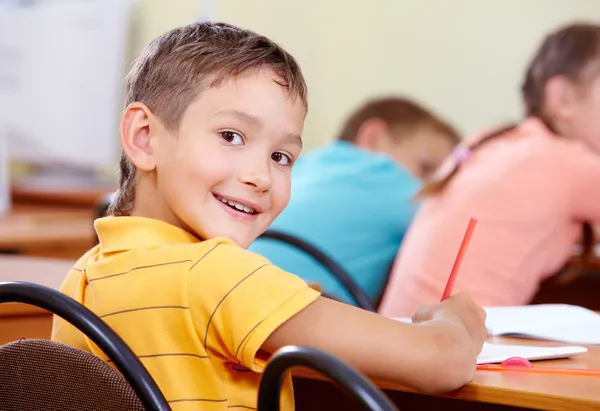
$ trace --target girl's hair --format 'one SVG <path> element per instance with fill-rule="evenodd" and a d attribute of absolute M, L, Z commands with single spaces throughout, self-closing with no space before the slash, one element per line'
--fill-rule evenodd
<path fill-rule="evenodd" d="M 538 117 L 552 132 L 556 131 L 552 121 L 544 111 L 545 90 L 547 82 L 553 77 L 560 76 L 564 77 L 576 84 L 584 83 L 587 79 L 588 70 L 595 63 L 600 61 L 600 25 L 579 23 L 564 27 L 548 35 L 530 63 L 525 76 L 521 89 L 526 115 Z M 593 253 L 594 237 L 592 227 L 588 222 L 584 222 L 582 228 L 583 249 L 579 259 L 565 274 L 560 277 L 561 281 L 566 282 L 577 277 Z M 428 181 L 417 195 L 421 198 L 441 192 L 452 178 L 459 172 L 461 161 L 457 161 L 455 167 L 441 178 Z M 516 124 L 503 127 L 484 136 L 468 147 L 468 151 L 472 151 L 516 128 Z"/>

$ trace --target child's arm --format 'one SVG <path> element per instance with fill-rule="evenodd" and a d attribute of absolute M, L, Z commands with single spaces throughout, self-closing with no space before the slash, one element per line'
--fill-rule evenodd
<path fill-rule="evenodd" d="M 584 221 L 588 221 L 594 225 L 600 224 L 600 192 L 597 187 L 600 187 L 600 156 L 585 149 L 581 148 L 568 157 L 566 167 L 560 172 L 569 172 L 572 176 L 567 181 L 569 192 L 567 193 L 566 198 L 570 206 L 570 210 L 575 218 Z"/>
<path fill-rule="evenodd" d="M 271 352 L 288 345 L 308 346 L 322 349 L 344 360 L 371 377 L 399 383 L 423 392 L 434 393 L 451 391 L 464 385 L 473 378 L 476 368 L 476 359 L 487 336 L 484 310 L 474 305 L 470 298 L 464 295 L 457 295 L 437 305 L 422 308 L 412 318 L 417 325 L 406 324 L 325 298 L 320 298 L 283 324 L 267 340 L 261 349 Z"/>

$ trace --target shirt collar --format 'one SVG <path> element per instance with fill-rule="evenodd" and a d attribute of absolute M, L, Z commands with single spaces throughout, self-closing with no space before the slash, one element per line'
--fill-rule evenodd
<path fill-rule="evenodd" d="M 202 242 L 197 237 L 180 228 L 160 220 L 141 217 L 121 217 L 106 217 L 98 219 L 94 222 L 94 226 L 98 235 L 101 253 L 110 253 L 130 250 L 136 248 L 159 246 L 169 244 L 189 244 Z"/>

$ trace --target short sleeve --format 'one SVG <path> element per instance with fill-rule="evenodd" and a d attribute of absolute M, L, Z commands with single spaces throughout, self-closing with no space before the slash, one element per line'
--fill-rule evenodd
<path fill-rule="evenodd" d="M 271 334 L 281 325 L 317 299 L 321 295 L 300 278 L 284 271 L 273 265 L 265 258 L 229 243 L 216 242 L 204 254 L 198 257 L 198 262 L 190 271 L 188 283 L 188 301 L 198 337 L 208 352 L 242 364 L 253 371 L 261 371 L 265 364 L 258 356 L 260 348 Z"/>
<path fill-rule="evenodd" d="M 589 221 L 595 223 L 600 222 L 600 155 L 595 154 L 583 146 L 577 145 L 568 157 L 568 164 L 564 171 L 569 173 L 571 176 L 569 183 L 569 202 L 573 218 L 583 221 Z"/>
<path fill-rule="evenodd" d="M 85 343 L 81 332 L 67 321 L 54 314 L 52 326 L 51 340 L 63 343 L 81 349 L 85 347 Z M 80 293 L 81 288 L 82 276 L 81 271 L 74 268 L 68 274 L 60 288 L 60 292 L 78 301 L 77 297 Z"/>

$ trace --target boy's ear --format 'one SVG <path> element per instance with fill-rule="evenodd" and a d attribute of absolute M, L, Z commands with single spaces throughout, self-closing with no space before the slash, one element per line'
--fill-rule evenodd
<path fill-rule="evenodd" d="M 157 119 L 145 104 L 136 102 L 129 105 L 124 111 L 121 117 L 120 128 L 120 136 L 122 148 L 129 159 L 130 159 L 137 169 L 145 171 L 152 171 L 156 166 L 151 140 L 157 131 L 158 123 Z"/>
<path fill-rule="evenodd" d="M 356 139 L 356 145 L 369 150 L 375 150 L 379 147 L 381 140 L 389 131 L 387 124 L 382 120 L 376 118 L 372 118 L 365 121 L 361 124 L 357 132 Z"/>

